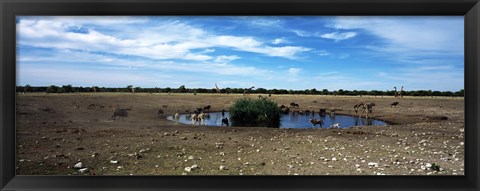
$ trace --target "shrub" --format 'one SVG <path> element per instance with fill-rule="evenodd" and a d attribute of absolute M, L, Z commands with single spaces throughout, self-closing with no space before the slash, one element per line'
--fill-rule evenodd
<path fill-rule="evenodd" d="M 259 99 L 243 98 L 236 101 L 230 108 L 230 114 L 233 126 L 251 126 L 274 127 L 279 127 L 280 123 L 280 110 L 275 102 L 267 99 Z"/>

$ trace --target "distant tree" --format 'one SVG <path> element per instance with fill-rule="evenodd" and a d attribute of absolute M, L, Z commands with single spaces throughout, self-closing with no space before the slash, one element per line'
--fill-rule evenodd
<path fill-rule="evenodd" d="M 187 92 L 187 88 L 186 90 L 185 85 L 181 85 L 178 89 L 178 93 L 186 93 Z"/>
<path fill-rule="evenodd" d="M 329 93 L 328 89 L 323 89 L 322 92 L 323 95 L 329 95 Z"/>
<path fill-rule="evenodd" d="M 49 85 L 51 86 L 47 87 L 46 92 L 49 93 L 57 93 L 58 89 L 58 87 L 54 85 Z"/>
<path fill-rule="evenodd" d="M 455 96 L 464 96 L 464 89 L 461 89 L 461 90 L 454 93 Z"/>
<path fill-rule="evenodd" d="M 256 93 L 265 94 L 267 93 L 267 90 L 264 88 L 257 88 L 255 91 Z"/>
<path fill-rule="evenodd" d="M 434 91 L 430 94 L 433 96 L 440 96 L 443 94 L 439 91 Z"/>
<path fill-rule="evenodd" d="M 72 93 L 74 89 L 73 89 L 72 85 L 63 85 L 62 88 L 64 93 Z"/>
<path fill-rule="evenodd" d="M 339 94 L 337 95 L 345 95 L 345 91 L 343 89 L 339 89 L 337 93 Z"/>
<path fill-rule="evenodd" d="M 131 92 L 132 90 L 133 85 L 128 85 L 124 90 L 124 92 Z"/>
<path fill-rule="evenodd" d="M 144 89 L 140 87 L 135 87 L 134 90 L 136 92 L 144 92 Z"/>

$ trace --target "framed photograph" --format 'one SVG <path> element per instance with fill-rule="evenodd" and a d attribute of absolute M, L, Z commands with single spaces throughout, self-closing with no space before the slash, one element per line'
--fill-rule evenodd
<path fill-rule="evenodd" d="M 1 190 L 126 190 L 249 190 L 256 189 L 269 190 L 288 189 L 369 190 L 374 188 L 404 190 L 478 190 L 478 115 L 480 6 L 477 1 L 364 1 L 192 1 L 188 0 L 170 1 L 17 1 L 2 1 L 1 10 L 1 135 Z"/>

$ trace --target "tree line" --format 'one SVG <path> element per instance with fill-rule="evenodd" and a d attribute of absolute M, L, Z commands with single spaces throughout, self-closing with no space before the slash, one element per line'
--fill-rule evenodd
<path fill-rule="evenodd" d="M 55 86 L 56 85 L 46 86 L 34 86 L 27 85 L 23 86 L 16 86 L 16 93 L 40 92 L 53 93 L 71 93 L 94 92 L 127 92 L 150 93 L 218 93 L 216 88 L 207 89 L 209 88 L 187 88 L 183 85 L 177 88 L 169 88 L 171 87 L 161 88 L 157 87 L 153 88 L 134 87 L 130 85 L 126 87 L 100 87 L 96 86 L 88 87 L 75 87 L 71 85 Z M 257 88 L 249 91 L 249 93 L 266 94 L 292 94 L 315 95 L 341 95 L 358 96 L 362 95 L 379 96 L 395 96 L 395 90 L 380 91 L 382 90 L 373 90 L 369 91 L 363 90 L 344 90 L 342 89 L 331 91 L 327 89 L 318 90 L 314 88 L 312 89 L 299 90 L 273 89 Z M 403 91 L 402 96 L 439 96 L 464 97 L 464 89 L 460 90 L 455 92 L 449 91 L 416 90 L 410 91 Z M 219 89 L 221 93 L 231 94 L 243 94 L 245 90 L 244 88 L 228 88 Z"/>

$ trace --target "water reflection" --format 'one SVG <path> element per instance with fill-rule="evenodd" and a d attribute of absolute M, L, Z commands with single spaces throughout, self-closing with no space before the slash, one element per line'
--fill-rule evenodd
<path fill-rule="evenodd" d="M 318 125 L 314 127 L 310 121 L 310 119 L 318 119 L 323 120 L 324 124 L 322 128 L 328 128 L 334 126 L 338 124 L 339 128 L 346 128 L 354 126 L 369 126 L 388 125 L 384 122 L 379 120 L 372 119 L 368 119 L 345 115 L 338 115 L 340 114 L 332 115 L 327 114 L 325 115 L 320 115 L 320 113 L 301 114 L 297 113 L 293 113 L 289 112 L 291 113 L 281 115 L 280 124 L 279 128 L 320 128 Z M 193 115 L 189 115 L 181 114 L 176 122 L 171 115 L 166 118 L 176 123 L 189 124 L 197 125 L 218 126 L 222 126 L 222 119 L 227 118 L 232 126 L 229 112 L 224 112 L 224 116 L 221 112 L 212 112 L 202 120 L 192 120 Z"/>

